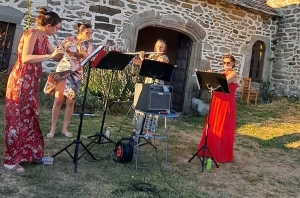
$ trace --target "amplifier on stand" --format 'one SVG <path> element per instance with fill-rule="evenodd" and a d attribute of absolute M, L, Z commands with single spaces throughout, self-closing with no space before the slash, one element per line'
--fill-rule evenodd
<path fill-rule="evenodd" d="M 172 98 L 172 86 L 165 85 L 149 84 L 145 84 L 137 83 L 135 88 L 134 99 L 134 106 L 138 109 L 139 109 L 143 111 L 150 111 L 154 110 L 155 111 L 167 110 L 171 110 Z"/>

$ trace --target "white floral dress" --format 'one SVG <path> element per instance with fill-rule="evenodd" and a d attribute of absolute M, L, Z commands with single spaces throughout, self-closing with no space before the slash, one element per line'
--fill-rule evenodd
<path fill-rule="evenodd" d="M 67 53 L 66 52 L 63 58 L 58 64 L 56 68 L 56 72 L 72 71 L 68 77 L 66 79 L 64 94 L 65 96 L 71 99 L 75 98 L 75 96 L 78 91 L 81 84 L 83 69 L 80 64 L 83 60 L 71 55 Z M 70 52 L 76 52 L 83 51 L 87 52 L 88 48 L 87 43 L 81 43 L 81 45 L 78 45 L 78 42 L 75 36 L 73 37 L 69 37 L 65 39 L 65 40 L 61 42 L 65 45 L 64 46 L 68 48 Z"/>

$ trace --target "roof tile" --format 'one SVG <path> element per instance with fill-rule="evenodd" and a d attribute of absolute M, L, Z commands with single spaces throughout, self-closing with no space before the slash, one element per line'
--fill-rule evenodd
<path fill-rule="evenodd" d="M 280 16 L 280 14 L 277 10 L 272 8 L 266 4 L 266 0 L 220 0 L 224 2 L 225 2 L 239 6 L 244 7 L 250 9 L 257 10 L 255 11 L 263 12 L 263 13 L 275 16 Z"/>

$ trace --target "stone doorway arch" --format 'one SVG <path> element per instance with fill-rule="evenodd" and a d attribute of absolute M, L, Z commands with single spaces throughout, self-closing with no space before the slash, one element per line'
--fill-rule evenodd
<path fill-rule="evenodd" d="M 159 12 L 153 11 L 147 11 L 142 13 L 136 14 L 129 17 L 129 24 L 126 20 L 123 25 L 123 29 L 120 36 L 124 41 L 129 51 L 135 51 L 137 43 L 138 35 L 140 30 L 146 27 L 152 26 L 153 27 L 159 27 L 173 30 L 184 34 L 190 38 L 192 42 L 192 47 L 187 74 L 185 89 L 183 109 L 183 112 L 190 111 L 191 105 L 193 86 L 195 82 L 192 76 L 194 69 L 200 69 L 202 46 L 202 40 L 206 37 L 206 33 L 204 29 L 198 24 L 194 21 L 190 19 L 184 19 L 176 15 L 171 14 L 163 15 Z"/>

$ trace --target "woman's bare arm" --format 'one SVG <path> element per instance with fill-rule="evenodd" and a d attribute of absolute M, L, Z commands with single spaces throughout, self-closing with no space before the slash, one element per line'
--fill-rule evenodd
<path fill-rule="evenodd" d="M 23 64 L 34 63 L 39 63 L 43 61 L 51 59 L 56 54 L 52 54 L 40 55 L 33 55 L 34 48 L 35 44 L 36 41 L 38 36 L 37 35 L 35 32 L 32 32 L 28 35 L 24 36 L 24 42 L 22 54 L 22 62 Z"/>
<path fill-rule="evenodd" d="M 238 76 L 236 72 L 235 71 L 231 71 L 228 75 L 226 75 L 227 82 L 228 84 L 231 83 L 238 83 Z"/>

